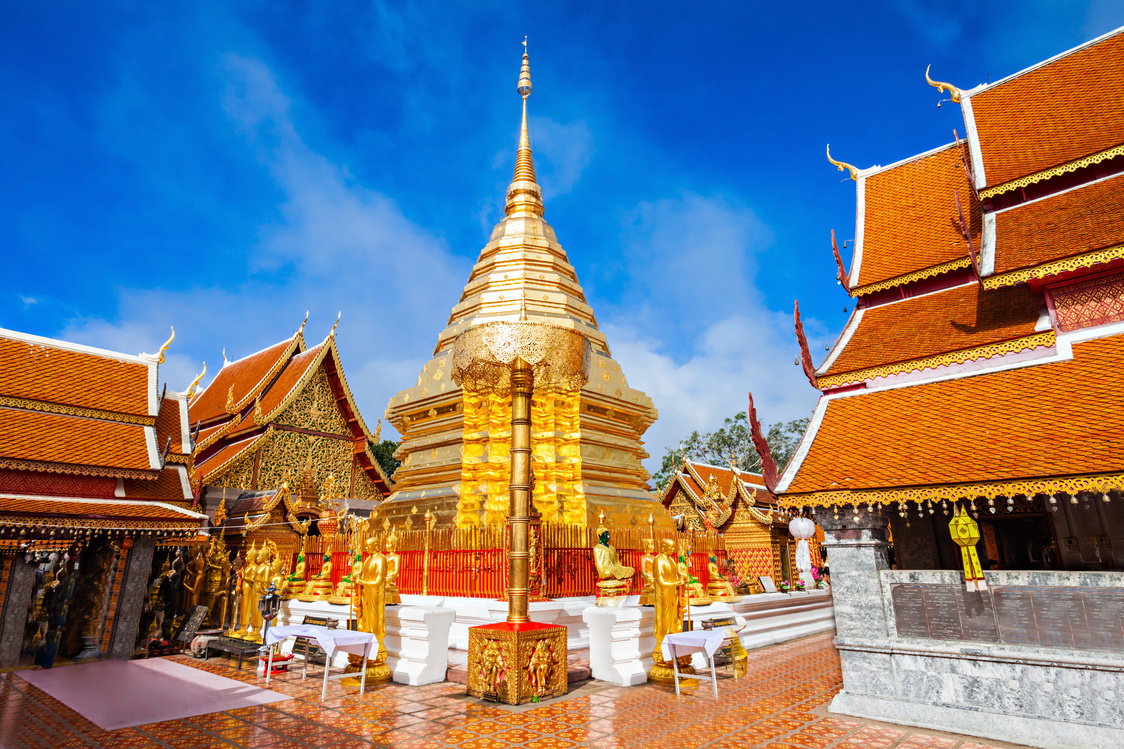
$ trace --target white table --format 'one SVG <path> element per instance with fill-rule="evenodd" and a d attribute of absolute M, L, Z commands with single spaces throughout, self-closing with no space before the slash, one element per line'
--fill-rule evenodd
<path fill-rule="evenodd" d="M 719 629 L 672 633 L 665 636 L 661 645 L 663 657 L 672 661 L 675 678 L 676 695 L 680 694 L 679 675 L 677 658 L 699 652 L 703 652 L 710 666 L 711 675 L 685 675 L 685 678 L 712 681 L 714 699 L 718 699 L 717 682 L 713 656 L 717 650 L 739 630 L 728 625 Z"/>
<path fill-rule="evenodd" d="M 356 675 L 348 672 L 329 677 L 329 672 L 333 654 L 336 649 L 363 656 L 360 684 L 360 694 L 365 693 L 365 679 L 367 667 L 367 660 L 373 645 L 377 653 L 378 641 L 374 634 L 358 631 L 333 629 L 323 626 L 304 624 L 284 626 L 270 627 L 265 634 L 265 645 L 270 649 L 266 670 L 266 685 L 271 680 L 273 656 L 272 645 L 290 637 L 305 637 L 316 641 L 326 653 L 322 692 L 322 699 L 326 699 L 327 683 L 329 679 L 341 679 Z M 304 655 L 302 679 L 307 678 L 307 655 Z"/>

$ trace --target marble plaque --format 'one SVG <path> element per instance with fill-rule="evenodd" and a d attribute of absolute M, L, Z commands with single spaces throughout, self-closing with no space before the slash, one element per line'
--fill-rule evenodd
<path fill-rule="evenodd" d="M 968 591 L 964 586 L 957 586 L 957 592 L 961 626 L 964 640 L 980 642 L 996 643 L 1000 641 L 999 629 L 996 619 L 991 596 L 989 591 Z"/>
<path fill-rule="evenodd" d="M 1124 589 L 1104 589 L 1092 595 L 1087 591 L 1082 594 L 1085 614 L 1088 627 L 1088 640 L 1076 644 L 1077 647 L 1124 652 Z"/>
<path fill-rule="evenodd" d="M 924 589 L 929 586 L 917 584 L 896 584 L 891 586 L 891 594 L 893 603 L 897 633 L 901 637 L 929 638 L 929 633 L 928 623 L 925 611 Z"/>
<path fill-rule="evenodd" d="M 923 591 L 926 616 L 930 638 L 945 640 L 964 640 L 959 608 L 958 593 L 961 586 L 945 585 L 927 585 Z"/>
<path fill-rule="evenodd" d="M 1035 621 L 1031 590 L 1027 588 L 997 587 L 991 590 L 994 607 L 1002 642 L 1008 644 L 1039 645 L 1038 633 Z"/>

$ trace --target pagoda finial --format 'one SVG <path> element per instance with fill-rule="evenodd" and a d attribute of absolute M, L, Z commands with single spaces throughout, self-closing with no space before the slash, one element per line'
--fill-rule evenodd
<path fill-rule="evenodd" d="M 926 71 L 925 76 L 927 83 L 935 88 L 941 93 L 948 93 L 955 104 L 961 102 L 961 90 L 949 83 L 934 81 L 930 76 L 931 65 L 928 65 Z M 938 102 L 938 107 L 940 107 L 940 102 Z"/>
<path fill-rule="evenodd" d="M 829 162 L 837 167 L 838 171 L 849 171 L 851 179 L 857 181 L 858 169 L 850 164 L 833 159 L 830 154 L 830 144 L 827 144 L 826 151 Z"/>
<path fill-rule="evenodd" d="M 532 94 L 532 85 L 525 37 L 523 44 L 525 48 L 517 89 L 523 100 L 521 129 L 513 180 L 508 190 L 505 211 L 506 215 L 511 216 L 516 214 L 542 216 L 543 210 L 541 191 L 537 183 L 529 137 L 527 110 L 527 98 Z"/>

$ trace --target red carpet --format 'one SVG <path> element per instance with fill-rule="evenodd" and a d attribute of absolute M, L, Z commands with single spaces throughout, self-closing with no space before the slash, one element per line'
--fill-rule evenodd
<path fill-rule="evenodd" d="M 20 671 L 19 676 L 79 713 L 103 729 L 109 730 L 287 700 L 287 696 L 161 658 L 142 660 L 108 660 L 44 670 Z"/>

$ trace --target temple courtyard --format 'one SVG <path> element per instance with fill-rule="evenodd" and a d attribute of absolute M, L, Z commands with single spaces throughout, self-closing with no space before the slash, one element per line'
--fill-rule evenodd
<path fill-rule="evenodd" d="M 6 749 L 84 747 L 201 749 L 208 747 L 296 749 L 301 747 L 427 749 L 501 749 L 515 746 L 536 749 L 566 749 L 570 747 L 687 749 L 697 747 L 765 747 L 771 749 L 986 749 L 1015 745 L 982 742 L 966 737 L 831 715 L 826 706 L 842 686 L 839 659 L 828 633 L 750 652 L 749 673 L 739 681 L 720 677 L 718 702 L 705 682 L 686 687 L 678 699 L 669 688 L 651 685 L 621 689 L 592 679 L 572 686 L 566 697 L 520 707 L 498 706 L 465 696 L 465 687 L 447 681 L 414 688 L 392 683 L 376 686 L 360 697 L 358 688 L 330 683 L 327 701 L 320 702 L 319 669 L 302 682 L 299 670 L 275 680 L 268 687 L 291 698 L 270 704 L 106 731 L 32 685 L 16 671 L 0 675 L 0 745 Z M 261 687 L 265 680 L 246 667 L 239 672 L 234 661 L 215 658 L 205 661 L 177 655 L 175 661 Z"/>

